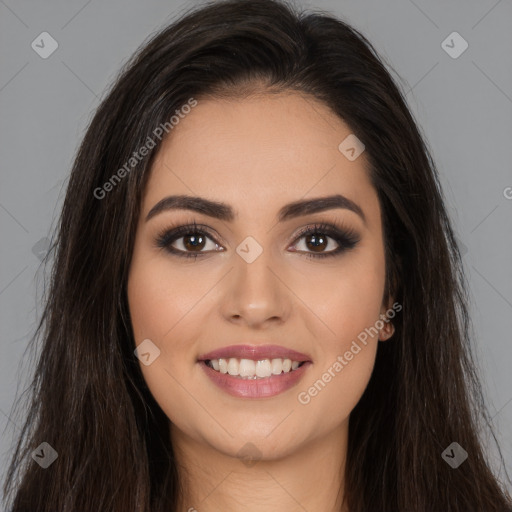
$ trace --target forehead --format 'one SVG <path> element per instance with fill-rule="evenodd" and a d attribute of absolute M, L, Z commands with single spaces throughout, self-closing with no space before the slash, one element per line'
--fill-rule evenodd
<path fill-rule="evenodd" d="M 363 203 L 365 211 L 378 209 L 376 194 L 369 179 L 365 154 L 350 162 L 338 147 L 351 133 L 350 127 L 325 105 L 313 98 L 299 93 L 290 92 L 232 100 L 198 99 L 198 104 L 176 124 L 163 143 L 154 161 L 144 199 L 143 214 L 147 214 L 153 205 L 167 195 L 180 194 L 199 196 L 232 204 L 237 218 L 275 214 L 281 205 L 303 198 L 342 194 L 351 199 Z"/>

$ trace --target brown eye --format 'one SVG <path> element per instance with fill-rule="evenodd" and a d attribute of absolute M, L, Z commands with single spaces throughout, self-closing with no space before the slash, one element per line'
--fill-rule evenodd
<path fill-rule="evenodd" d="M 194 257 L 201 256 L 209 252 L 215 251 L 224 249 L 214 240 L 213 236 L 201 228 L 200 230 L 197 224 L 191 225 L 181 226 L 175 229 L 166 230 L 158 236 L 155 242 L 157 247 L 163 248 L 169 252 L 176 255 L 186 257 Z"/>
<path fill-rule="evenodd" d="M 307 252 L 308 251 L 319 254 L 326 253 L 335 252 L 339 244 L 335 238 L 328 236 L 324 233 L 318 232 L 311 232 L 301 235 L 299 244 L 298 242 L 295 248 L 299 251 Z"/>
<path fill-rule="evenodd" d="M 315 252 L 322 252 L 328 245 L 328 237 L 322 234 L 318 233 L 314 233 L 306 236 L 306 244 L 307 248 Z"/>
<path fill-rule="evenodd" d="M 180 238 L 184 238 L 182 243 L 186 250 L 196 251 L 196 250 L 200 251 L 205 247 L 206 237 L 200 234 L 194 234 L 192 235 L 187 235 Z"/>
<path fill-rule="evenodd" d="M 296 251 L 310 257 L 322 257 L 335 256 L 355 247 L 360 242 L 360 237 L 356 232 L 352 230 L 321 223 L 306 228 L 300 233 L 294 246 Z"/>

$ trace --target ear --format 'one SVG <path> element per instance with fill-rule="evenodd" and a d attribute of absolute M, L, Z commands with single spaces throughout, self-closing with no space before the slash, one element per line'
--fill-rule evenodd
<path fill-rule="evenodd" d="M 380 318 L 384 323 L 383 327 L 379 331 L 379 338 L 378 336 L 379 341 L 386 341 L 393 336 L 394 332 L 395 332 L 395 328 L 390 318 L 386 314 L 387 311 L 391 309 L 395 298 L 391 297 L 386 308 L 384 305 L 381 309 Z"/>

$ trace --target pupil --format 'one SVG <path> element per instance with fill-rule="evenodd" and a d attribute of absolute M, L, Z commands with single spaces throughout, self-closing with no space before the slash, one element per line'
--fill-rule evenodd
<path fill-rule="evenodd" d="M 316 250 L 321 249 L 325 249 L 326 243 L 326 238 L 321 235 L 316 234 L 312 234 L 307 237 L 308 241 L 310 239 L 312 239 L 316 241 L 312 243 L 311 242 L 307 241 L 308 248 Z"/>
<path fill-rule="evenodd" d="M 194 248 L 198 249 L 196 248 L 202 249 L 204 245 L 204 238 L 200 235 L 190 235 L 185 237 L 185 241 L 184 244 L 187 249 Z"/>

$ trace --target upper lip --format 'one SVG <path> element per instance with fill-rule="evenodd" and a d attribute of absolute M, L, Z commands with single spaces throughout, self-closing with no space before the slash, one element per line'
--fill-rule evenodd
<path fill-rule="evenodd" d="M 309 356 L 294 350 L 278 345 L 233 345 L 220 348 L 199 356 L 198 359 L 200 361 L 216 359 L 221 359 L 233 358 L 258 360 L 279 358 L 290 359 L 293 361 L 303 362 L 311 360 Z"/>

